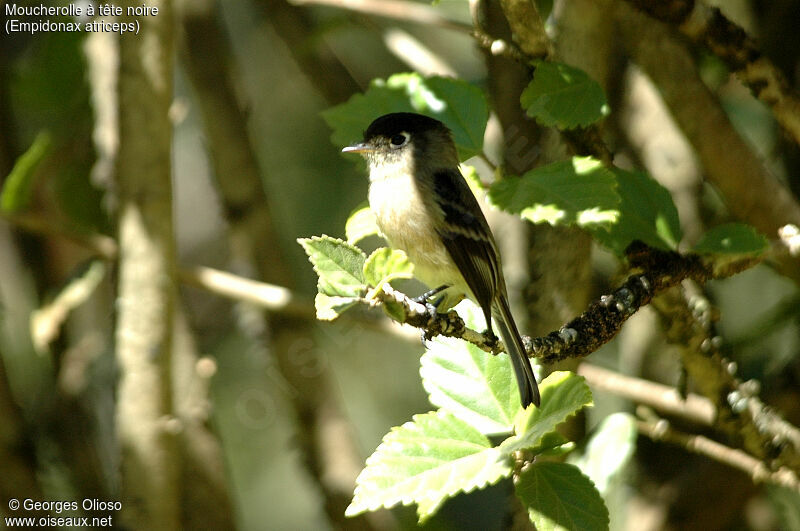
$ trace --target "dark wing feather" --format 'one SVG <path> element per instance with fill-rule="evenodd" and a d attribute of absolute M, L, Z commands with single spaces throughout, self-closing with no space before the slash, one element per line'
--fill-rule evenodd
<path fill-rule="evenodd" d="M 476 199 L 460 172 L 456 169 L 438 170 L 434 175 L 434 196 L 444 215 L 445 223 L 439 233 L 446 248 L 487 317 L 488 326 L 491 331 L 490 308 L 498 288 L 499 278 L 499 265 L 495 243 L 487 222 Z"/>

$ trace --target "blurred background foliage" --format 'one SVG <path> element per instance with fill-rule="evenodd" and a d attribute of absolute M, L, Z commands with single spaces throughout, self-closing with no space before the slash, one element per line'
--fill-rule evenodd
<path fill-rule="evenodd" d="M 175 231 L 179 264 L 208 266 L 254 275 L 285 286 L 311 305 L 317 280 L 295 238 L 317 234 L 343 237 L 346 218 L 366 197 L 367 182 L 362 169 L 339 154 L 319 113 L 367 86 L 372 79 L 415 69 L 455 75 L 490 92 L 494 101 L 519 98 L 487 70 L 487 59 L 468 33 L 438 26 L 342 9 L 339 3 L 295 5 L 281 0 L 177 2 L 173 161 Z M 90 45 L 115 54 L 113 40 L 90 44 L 88 33 L 6 34 L 0 32 L 0 177 L 5 177 L 40 134 L 49 135 L 43 156 L 33 169 L 27 206 L 0 221 L 0 464 L 4 516 L 8 497 L 42 499 L 120 498 L 114 426 L 114 268 L 109 267 L 98 287 L 70 312 L 51 339 L 35 346 L 30 317 L 88 269 L 93 252 L 58 233 L 114 235 L 115 195 L 112 172 L 99 166 L 104 133 L 98 111 L 103 94 L 90 89 Z M 180 304 L 209 380 L 208 422 L 221 443 L 233 522 L 240 529 L 411 528 L 417 524 L 411 507 L 345 521 L 341 515 L 357 472 L 387 430 L 430 408 L 419 380 L 420 343 L 413 332 L 407 341 L 385 333 L 379 314 L 327 324 L 304 318 L 302 327 L 280 315 L 267 316 L 194 287 L 180 286 Z M 640 437 L 635 466 L 631 467 L 618 503 L 610 504 L 614 529 L 779 529 L 786 521 L 792 503 L 715 462 Z M 604 84 L 612 109 L 603 133 L 619 160 L 642 166 L 674 193 L 687 241 L 730 217 L 725 198 L 703 179 L 703 168 L 659 96 L 659 89 L 614 46 Z M 795 424 L 800 423 L 800 301 L 797 285 L 765 264 L 729 280 L 712 283 L 706 292 L 717 308 L 726 356 L 737 362 L 741 379 L 759 379 L 762 398 Z M 192 62 L 221 72 L 236 105 L 217 112 L 239 114 L 264 189 L 274 239 L 257 242 L 275 275 L 237 270 L 230 251 L 231 212 L 219 197 L 219 183 L 230 176 L 215 174 L 213 161 L 216 138 L 207 131 L 215 115 L 201 111 L 205 87 L 187 65 Z M 699 71 L 739 132 L 768 168 L 796 194 L 800 189 L 800 150 L 775 124 L 771 113 L 730 75 L 724 64 L 703 50 L 691 48 Z M 591 357 L 592 362 L 632 375 L 675 386 L 681 377 L 678 357 L 664 341 L 656 314 L 646 308 L 632 320 L 618 338 Z M 796 88 L 800 82 L 800 1 L 738 0 L 724 3 L 724 12 L 752 33 Z M 453 500 L 425 526 L 432 529 L 501 529 L 509 526 L 510 485 L 501 485 Z M 614 284 L 620 265 L 607 253 L 595 247 L 586 288 L 593 297 Z M 611 412 L 634 408 L 624 400 L 600 392 L 579 433 L 590 430 Z M 471 26 L 470 4 L 464 0 L 440 0 L 432 9 L 444 19 Z M 200 21 L 222 37 L 214 50 L 193 46 L 191 23 Z M 498 216 L 499 233 L 512 232 L 511 266 L 525 258 L 524 239 L 513 240 L 513 232 L 527 229 Z M 487 146 L 502 154 L 502 132 L 496 122 L 487 133 Z M 559 16 L 570 9 L 557 1 L 548 22 L 558 40 Z M 560 148 L 545 147 L 539 164 Z M 278 339 L 274 327 L 297 331 Z M 44 231 L 30 219 L 48 220 Z M 541 143 L 556 142 L 541 132 Z"/>

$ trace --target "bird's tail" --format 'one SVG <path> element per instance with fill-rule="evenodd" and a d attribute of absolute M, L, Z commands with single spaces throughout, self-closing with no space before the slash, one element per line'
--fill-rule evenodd
<path fill-rule="evenodd" d="M 512 363 L 515 373 L 522 405 L 525 409 L 531 402 L 538 407 L 540 403 L 540 395 L 538 387 L 529 359 L 525 353 L 525 349 L 510 310 L 506 296 L 502 295 L 496 298 L 492 313 L 497 325 L 499 334 L 503 341 Z"/>

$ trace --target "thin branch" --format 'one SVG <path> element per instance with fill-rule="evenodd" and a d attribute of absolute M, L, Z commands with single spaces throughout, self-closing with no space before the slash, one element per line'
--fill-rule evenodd
<path fill-rule="evenodd" d="M 68 240 L 81 247 L 85 248 L 91 252 L 108 260 L 116 260 L 117 244 L 113 238 L 99 233 L 84 233 L 66 228 L 63 224 L 36 214 L 10 214 L 0 211 L 0 218 L 13 225 L 32 233 L 58 237 Z"/>
<path fill-rule="evenodd" d="M 289 0 L 296 5 L 323 5 L 351 11 L 369 15 L 435 26 L 465 33 L 472 33 L 472 26 L 442 17 L 437 10 L 429 6 L 419 3 L 400 0 Z"/>
<path fill-rule="evenodd" d="M 628 376 L 584 362 L 577 369 L 578 374 L 585 377 L 594 389 L 602 390 L 627 399 L 633 402 L 651 407 L 665 414 L 685 419 L 704 426 L 712 426 L 716 417 L 716 408 L 709 399 L 693 393 L 682 398 L 676 388 L 641 379 Z"/>
<path fill-rule="evenodd" d="M 784 467 L 774 471 L 769 469 L 763 462 L 740 450 L 726 446 L 701 435 L 690 435 L 672 429 L 666 421 L 661 420 L 654 423 L 642 421 L 637 421 L 637 427 L 640 433 L 656 441 L 661 441 L 680 446 L 693 453 L 704 456 L 739 470 L 751 477 L 755 483 L 769 483 L 785 487 L 800 492 L 800 482 L 795 472 Z"/>
<path fill-rule="evenodd" d="M 306 318 L 314 318 L 314 307 L 301 299 L 288 288 L 249 279 L 234 274 L 203 266 L 194 267 L 180 269 L 178 275 L 181 281 L 185 283 L 233 300 L 251 303 L 269 311 L 283 313 L 290 316 Z"/>
<path fill-rule="evenodd" d="M 692 0 L 627 0 L 632 4 L 652 17 L 677 27 L 680 32 L 696 43 L 704 45 L 726 63 L 742 82 L 751 90 L 753 94 L 770 107 L 776 119 L 792 136 L 797 144 L 800 145 L 800 95 L 793 91 L 790 84 L 780 69 L 758 49 L 754 40 L 742 28 L 725 17 L 718 8 L 708 6 L 703 3 Z"/>

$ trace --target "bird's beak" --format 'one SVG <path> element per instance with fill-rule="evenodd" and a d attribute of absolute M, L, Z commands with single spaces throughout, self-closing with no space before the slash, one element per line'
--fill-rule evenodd
<path fill-rule="evenodd" d="M 342 151 L 344 153 L 363 153 L 367 152 L 374 151 L 373 147 L 365 143 L 359 143 L 343 148 Z"/>

